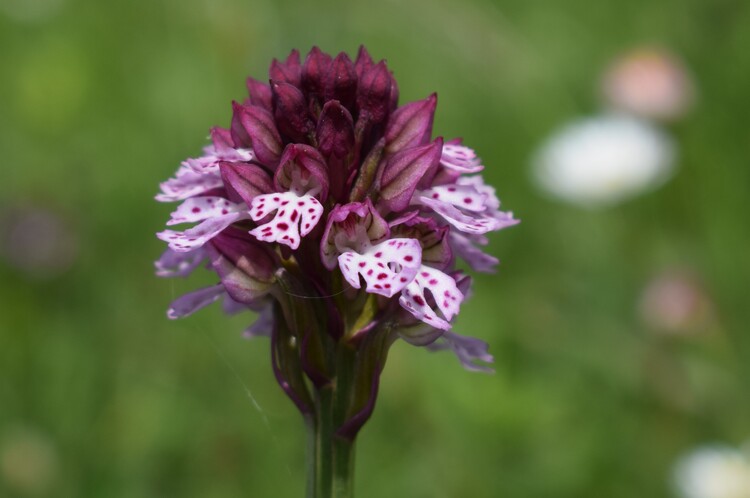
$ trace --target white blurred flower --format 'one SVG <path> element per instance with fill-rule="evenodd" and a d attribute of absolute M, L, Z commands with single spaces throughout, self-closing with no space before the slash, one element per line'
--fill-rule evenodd
<path fill-rule="evenodd" d="M 54 486 L 60 472 L 60 463 L 57 452 L 51 441 L 42 434 L 27 428 L 17 427 L 4 434 L 0 441 L 0 483 L 6 483 L 9 489 L 20 493 L 26 496 L 46 495 Z"/>
<path fill-rule="evenodd" d="M 692 103 L 694 93 L 692 81 L 679 59 L 666 51 L 654 48 L 642 48 L 626 54 L 614 61 L 602 77 L 601 91 L 607 104 L 618 110 L 648 118 L 660 120 L 668 120 L 676 118 L 684 114 Z"/>
<path fill-rule="evenodd" d="M 750 460 L 746 454 L 734 448 L 723 446 L 713 446 L 700 448 L 681 459 L 675 469 L 674 480 L 675 488 L 681 498 L 750 498 Z"/>
<path fill-rule="evenodd" d="M 614 204 L 663 184 L 672 172 L 675 153 L 671 139 L 647 123 L 630 117 L 615 115 L 608 115 L 574 121 L 556 133 L 540 148 L 533 161 L 534 176 L 540 187 L 557 197 L 575 204 L 590 207 Z"/>
<path fill-rule="evenodd" d="M 675 334 L 682 334 L 694 332 L 705 327 L 712 317 L 713 313 L 713 305 L 706 291 L 697 278 L 687 271 L 675 269 L 669 269 L 659 273 L 649 281 L 641 295 L 638 308 L 641 319 L 650 327 L 658 331 Z"/>

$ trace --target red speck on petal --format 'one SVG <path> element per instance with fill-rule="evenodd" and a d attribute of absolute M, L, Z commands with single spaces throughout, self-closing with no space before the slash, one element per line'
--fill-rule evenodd
<path fill-rule="evenodd" d="M 402 282 L 407 282 L 407 278 L 405 277 L 401 277 L 400 280 Z"/>
<path fill-rule="evenodd" d="M 194 207 L 193 209 L 192 207 L 192 212 L 194 213 L 198 213 L 202 210 L 198 207 Z"/>
<path fill-rule="evenodd" d="M 463 199 L 463 202 L 467 204 L 470 204 L 474 201 L 470 198 L 468 197 Z"/>
<path fill-rule="evenodd" d="M 367 275 L 370 276 L 373 274 L 373 270 L 371 268 L 369 271 L 368 269 Z"/>
<path fill-rule="evenodd" d="M 437 285 L 438 281 L 435 279 L 433 279 L 429 281 L 429 284 L 435 286 L 433 285 Z"/>
<path fill-rule="evenodd" d="M 362 268 L 366 266 L 366 263 L 364 262 L 360 262 L 359 264 L 359 268 L 360 267 Z"/>
<path fill-rule="evenodd" d="M 423 306 L 425 305 L 425 301 L 421 298 L 421 296 L 416 295 L 418 296 L 414 296 L 413 299 L 418 305 Z"/>
<path fill-rule="evenodd" d="M 315 209 L 313 208 L 309 208 L 308 211 L 310 213 L 314 213 L 315 211 Z"/>
<path fill-rule="evenodd" d="M 223 216 L 224 215 L 228 214 L 229 211 L 227 209 L 223 209 L 222 212 Z"/>
<path fill-rule="evenodd" d="M 377 279 L 380 280 L 387 278 L 388 275 L 385 273 L 381 273 L 377 275 Z"/>
<path fill-rule="evenodd" d="M 295 222 L 298 216 L 298 211 L 294 210 L 292 213 L 290 218 L 292 222 Z"/>
<path fill-rule="evenodd" d="M 380 258 L 382 256 L 382 252 L 378 252 L 373 255 L 377 258 Z"/>
<path fill-rule="evenodd" d="M 289 225 L 283 222 L 281 222 L 276 225 L 276 226 L 279 230 L 284 231 L 288 229 L 289 227 Z"/>
<path fill-rule="evenodd" d="M 456 188 L 454 187 L 449 187 L 448 190 L 450 192 L 455 192 L 456 190 Z"/>
<path fill-rule="evenodd" d="M 438 199 L 439 198 L 439 194 L 437 193 L 433 193 L 432 197 L 435 199 Z"/>
<path fill-rule="evenodd" d="M 404 260 L 408 262 L 409 262 L 413 261 L 413 257 L 410 255 L 408 255 L 404 257 Z"/>

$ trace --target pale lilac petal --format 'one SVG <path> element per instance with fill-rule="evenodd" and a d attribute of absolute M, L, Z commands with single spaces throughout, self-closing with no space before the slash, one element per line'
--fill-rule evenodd
<path fill-rule="evenodd" d="M 186 199 L 223 186 L 217 167 L 216 171 L 204 174 L 195 172 L 191 167 L 184 163 L 178 170 L 176 176 L 160 184 L 161 193 L 156 195 L 155 200 L 162 202 L 172 202 Z"/>
<path fill-rule="evenodd" d="M 488 241 L 483 235 L 465 234 L 452 230 L 449 234 L 449 242 L 455 254 L 465 260 L 473 270 L 485 273 L 494 273 L 496 270 L 496 266 L 499 262 L 497 258 L 486 253 L 479 249 L 476 245 L 486 245 Z"/>
<path fill-rule="evenodd" d="M 170 248 L 177 252 L 187 252 L 202 246 L 211 239 L 233 223 L 241 219 L 246 219 L 247 215 L 240 212 L 230 212 L 229 214 L 205 220 L 201 223 L 195 226 L 182 232 L 171 230 L 167 230 L 157 233 L 157 237 L 168 243 Z"/>
<path fill-rule="evenodd" d="M 235 300 L 228 294 L 226 294 L 222 303 L 222 308 L 225 314 L 230 315 L 234 315 L 249 309 L 247 304 Z"/>
<path fill-rule="evenodd" d="M 419 242 L 414 239 L 391 239 L 371 247 L 364 253 L 346 252 L 340 255 L 338 259 L 340 268 L 345 279 L 355 288 L 360 289 L 360 274 L 364 279 L 367 285 L 366 292 L 390 297 L 403 289 L 415 276 L 421 265 L 421 248 Z"/>
<path fill-rule="evenodd" d="M 207 196 L 188 198 L 171 214 L 171 218 L 167 223 L 168 226 L 177 224 L 202 221 L 210 218 L 214 218 L 242 211 L 245 205 L 233 203 L 221 197 Z"/>
<path fill-rule="evenodd" d="M 247 327 L 243 333 L 243 338 L 250 339 L 257 337 L 270 337 L 272 332 L 274 321 L 272 304 L 270 302 L 258 310 L 258 314 L 256 320 L 251 325 Z"/>
<path fill-rule="evenodd" d="M 451 185 L 444 185 L 432 187 L 421 192 L 421 197 L 427 197 L 431 199 L 438 200 L 465 210 L 475 212 L 484 212 L 487 208 L 487 194 L 479 192 L 473 185 L 463 185 L 453 184 Z"/>
<path fill-rule="evenodd" d="M 156 275 L 160 277 L 183 277 L 187 276 L 204 261 L 208 258 L 203 248 L 199 248 L 186 252 L 177 252 L 168 248 L 154 264 L 156 269 Z"/>
<path fill-rule="evenodd" d="M 414 317 L 433 327 L 443 330 L 450 330 L 450 321 L 459 311 L 460 305 L 464 297 L 453 278 L 438 270 L 422 265 L 417 275 L 406 287 L 402 292 L 399 302 L 403 308 L 410 312 Z M 441 318 L 430 306 L 425 295 L 425 290 L 429 290 L 437 307 L 441 312 L 445 319 Z"/>
<path fill-rule="evenodd" d="M 266 242 L 276 242 L 287 245 L 293 249 L 298 249 L 301 238 L 308 234 L 317 224 L 320 219 L 324 209 L 318 200 L 310 195 L 298 195 L 293 192 L 258 195 L 253 199 L 250 211 L 253 220 L 260 221 L 270 214 L 276 212 L 272 220 L 250 231 L 257 239 Z"/>
<path fill-rule="evenodd" d="M 437 351 L 447 349 L 451 349 L 457 357 L 465 369 L 469 371 L 478 371 L 490 373 L 494 372 L 493 368 L 476 362 L 490 363 L 494 363 L 494 358 L 488 351 L 489 345 L 485 342 L 476 338 L 464 336 L 448 331 L 446 331 L 440 339 L 426 347 L 433 351 Z"/>
<path fill-rule="evenodd" d="M 186 317 L 216 301 L 226 294 L 223 284 L 217 284 L 217 285 L 200 289 L 181 296 L 171 303 L 167 313 L 168 318 L 175 319 Z"/>
<path fill-rule="evenodd" d="M 484 167 L 474 151 L 471 149 L 462 145 L 451 143 L 447 143 L 443 146 L 440 164 L 444 167 L 460 173 L 473 173 L 481 171 Z"/>
<path fill-rule="evenodd" d="M 482 213 L 473 212 L 465 213 L 449 203 L 422 196 L 424 197 L 419 197 L 419 202 L 423 205 L 431 208 L 436 213 L 441 216 L 452 225 L 463 232 L 475 234 L 484 234 L 502 228 L 501 223 L 493 217 Z"/>

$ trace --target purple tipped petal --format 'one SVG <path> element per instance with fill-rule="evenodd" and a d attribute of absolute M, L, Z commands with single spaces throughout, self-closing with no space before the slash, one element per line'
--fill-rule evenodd
<path fill-rule="evenodd" d="M 271 88 L 273 96 L 272 99 L 276 124 L 280 132 L 295 142 L 305 142 L 314 130 L 315 125 L 309 115 L 306 98 L 298 88 L 288 83 L 272 81 Z"/>
<path fill-rule="evenodd" d="M 342 52 L 335 57 L 331 63 L 325 81 L 325 87 L 324 91 L 326 100 L 337 100 L 344 106 L 351 109 L 355 101 L 357 90 L 357 75 L 354 65 L 348 56 Z"/>
<path fill-rule="evenodd" d="M 380 183 L 380 204 L 393 211 L 401 211 L 407 207 L 416 188 L 422 179 L 431 176 L 437 167 L 442 147 L 442 140 L 438 139 L 430 144 L 397 152 L 389 159 L 384 168 Z"/>
<path fill-rule="evenodd" d="M 388 224 L 380 215 L 374 207 L 368 198 L 364 203 L 351 203 L 341 206 L 336 206 L 329 215 L 324 233 L 321 240 L 321 258 L 325 266 L 331 270 L 336 267 L 338 255 L 350 249 L 358 253 L 363 253 L 371 247 L 385 240 L 390 234 Z"/>
<path fill-rule="evenodd" d="M 301 238 L 308 234 L 317 224 L 320 219 L 324 209 L 318 200 L 310 195 L 299 196 L 293 192 L 259 195 L 253 200 L 250 210 L 250 214 L 255 221 L 261 220 L 276 211 L 274 218 L 270 221 L 253 229 L 250 233 L 259 240 L 266 242 L 277 242 L 288 246 L 296 250 L 299 246 Z"/>
<path fill-rule="evenodd" d="M 256 196 L 268 193 L 273 191 L 273 186 L 272 181 L 267 172 L 262 168 L 256 165 L 252 164 L 221 162 L 219 165 L 221 176 L 230 198 L 244 201 L 248 206 Z"/>
<path fill-rule="evenodd" d="M 483 234 L 503 228 L 498 220 L 481 212 L 472 212 L 466 213 L 460 210 L 450 203 L 425 197 L 419 197 L 419 203 L 430 208 L 459 230 L 467 233 L 476 234 Z"/>
<path fill-rule="evenodd" d="M 270 113 L 272 110 L 272 95 L 270 87 L 267 83 L 261 82 L 252 78 L 248 78 L 246 83 L 249 94 L 250 103 L 255 106 L 261 107 Z"/>
<path fill-rule="evenodd" d="M 223 284 L 217 284 L 217 285 L 197 290 L 181 296 L 171 303 L 167 313 L 168 318 L 175 319 L 186 317 L 216 301 L 226 294 Z"/>
<path fill-rule="evenodd" d="M 231 129 L 232 138 L 236 147 L 251 147 L 260 162 L 271 167 L 276 165 L 282 151 L 282 141 L 275 124 L 273 116 L 263 108 L 255 106 L 245 106 L 234 102 Z"/>
<path fill-rule="evenodd" d="M 421 264 L 421 249 L 418 241 L 411 239 L 391 239 L 372 247 L 362 254 L 354 252 L 346 252 L 340 255 L 338 259 L 340 268 L 345 279 L 356 289 L 360 289 L 360 281 L 358 277 L 362 276 L 367 284 L 366 292 L 390 297 L 400 291 L 413 280 Z"/>
<path fill-rule="evenodd" d="M 460 305 L 464 297 L 453 278 L 438 270 L 430 267 L 422 266 L 413 280 L 402 292 L 399 302 L 403 308 L 410 312 L 413 316 L 431 326 L 443 330 L 449 330 L 451 326 L 449 322 L 459 311 Z M 429 290 L 437 307 L 446 319 L 440 318 L 429 304 L 424 290 Z"/>
<path fill-rule="evenodd" d="M 477 338 L 463 336 L 446 330 L 441 339 L 426 347 L 431 350 L 436 351 L 447 349 L 451 349 L 455 354 L 465 369 L 469 371 L 478 371 L 490 373 L 495 371 L 490 367 L 476 362 L 493 363 L 495 358 L 488 352 L 489 347 L 487 343 Z"/>
<path fill-rule="evenodd" d="M 448 142 L 443 147 L 440 163 L 444 167 L 459 173 L 473 173 L 478 172 L 484 169 L 481 161 L 473 150 L 457 143 Z"/>
<path fill-rule="evenodd" d="M 200 248 L 186 252 L 176 252 L 168 248 L 154 264 L 157 276 L 166 278 L 179 277 L 185 277 L 189 275 L 206 260 L 207 256 L 204 249 Z"/>
<path fill-rule="evenodd" d="M 424 100 L 409 103 L 395 110 L 389 120 L 385 135 L 387 152 L 392 153 L 407 148 L 425 144 L 430 141 L 435 110 L 437 102 L 437 95 L 433 94 Z"/>

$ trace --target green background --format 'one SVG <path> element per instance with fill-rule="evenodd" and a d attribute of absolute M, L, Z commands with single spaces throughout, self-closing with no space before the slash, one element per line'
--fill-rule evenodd
<path fill-rule="evenodd" d="M 53 210 L 78 236 L 78 258 L 62 275 L 32 275 L 0 260 L 0 459 L 26 438 L 45 450 L 24 459 L 21 468 L 34 477 L 27 487 L 0 473 L 0 496 L 109 497 L 300 497 L 304 493 L 303 429 L 300 417 L 273 381 L 266 340 L 245 341 L 239 336 L 251 315 L 225 318 L 216 306 L 180 322 L 167 321 L 164 310 L 173 297 L 211 281 L 207 274 L 172 282 L 153 277 L 152 262 L 164 247 L 155 237 L 173 207 L 152 201 L 159 182 L 170 176 L 183 158 L 199 154 L 210 126 L 229 124 L 232 99 L 243 99 L 246 75 L 263 78 L 272 57 L 285 57 L 291 48 L 354 52 L 364 42 L 375 58 L 386 58 L 399 81 L 402 103 L 439 92 L 435 134 L 461 137 L 484 158 L 486 178 L 523 223 L 492 237 L 491 252 L 503 260 L 497 276 L 477 276 L 474 297 L 463 308 L 455 330 L 487 339 L 496 358 L 496 375 L 468 374 L 449 353 L 434 354 L 398 342 L 387 364 L 377 409 L 358 443 L 356 487 L 359 497 L 669 497 L 673 461 L 694 446 L 715 441 L 738 444 L 750 436 L 749 194 L 750 3 L 730 0 L 614 1 L 449 0 L 400 2 L 185 0 L 0 0 L 0 210 L 32 206 Z M 597 79 L 614 56 L 643 44 L 660 44 L 683 56 L 695 79 L 699 99 L 687 118 L 669 128 L 680 149 L 679 172 L 665 187 L 615 208 L 590 212 L 546 199 L 529 182 L 528 161 L 539 141 L 568 119 L 598 112 Z M 655 272 L 674 266 L 688 268 L 703 281 L 716 310 L 713 321 L 695 336 L 667 336 L 648 329 L 637 315 L 638 294 Z M 19 8 L 36 15 L 20 19 Z"/>

